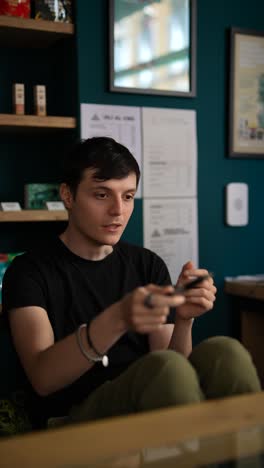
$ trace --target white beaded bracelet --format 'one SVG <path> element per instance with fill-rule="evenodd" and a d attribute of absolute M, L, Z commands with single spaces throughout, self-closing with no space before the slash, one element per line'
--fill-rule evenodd
<path fill-rule="evenodd" d="M 80 349 L 80 350 L 86 359 L 87 359 L 91 362 L 102 362 L 103 366 L 106 367 L 107 367 L 109 363 L 108 356 L 106 355 L 99 355 L 95 356 L 89 353 L 84 347 L 82 342 L 81 333 L 81 329 L 83 328 L 87 328 L 87 324 L 81 324 L 78 328 L 76 332 L 76 336 L 78 345 Z"/>

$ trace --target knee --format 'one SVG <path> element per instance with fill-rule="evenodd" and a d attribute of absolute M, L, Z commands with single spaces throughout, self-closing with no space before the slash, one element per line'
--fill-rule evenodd
<path fill-rule="evenodd" d="M 242 393 L 252 392 L 260 390 L 260 384 L 256 369 L 252 361 L 250 353 L 246 349 L 238 340 L 229 337 L 217 336 L 206 340 L 195 348 L 190 358 L 200 377 L 202 382 L 214 388 L 214 392 L 221 390 L 219 396 L 223 396 Z"/>
<path fill-rule="evenodd" d="M 141 375 L 140 384 L 140 391 L 141 395 L 139 399 L 143 408 L 148 409 L 156 407 L 162 407 L 200 401 L 202 397 L 198 378 L 195 370 L 187 359 L 179 353 L 169 350 L 152 352 L 145 356 L 143 365 L 140 370 Z"/>
<path fill-rule="evenodd" d="M 256 369 L 251 356 L 247 349 L 237 340 L 229 337 L 216 337 L 211 341 L 215 341 L 216 348 L 218 349 L 226 370 L 227 376 L 229 375 L 231 379 L 236 379 L 237 382 L 240 382 L 241 389 L 244 389 L 247 391 L 260 391 L 260 384 Z M 244 394 L 243 390 L 240 392 Z"/>
<path fill-rule="evenodd" d="M 202 344 L 204 349 L 203 350 L 204 354 L 206 354 L 210 360 L 210 356 L 214 360 L 220 358 L 224 364 L 226 369 L 230 368 L 235 369 L 240 369 L 245 366 L 253 366 L 252 360 L 250 354 L 242 344 L 236 339 L 230 337 L 222 336 L 217 336 L 205 340 Z"/>
<path fill-rule="evenodd" d="M 153 377 L 154 378 L 158 375 L 162 373 L 170 374 L 173 379 L 176 375 L 178 380 L 183 376 L 192 376 L 196 373 L 193 368 L 187 359 L 181 354 L 177 352 L 170 350 L 164 350 L 160 351 L 156 351 L 148 353 L 144 359 L 147 372 L 149 378 Z"/>

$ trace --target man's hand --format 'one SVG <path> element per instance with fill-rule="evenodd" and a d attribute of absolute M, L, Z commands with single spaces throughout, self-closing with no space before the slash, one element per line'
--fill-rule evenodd
<path fill-rule="evenodd" d="M 144 287 L 140 287 L 125 296 L 119 303 L 123 321 L 127 330 L 132 330 L 136 332 L 149 334 L 159 329 L 166 321 L 171 307 L 179 306 L 185 302 L 184 296 L 180 295 L 170 295 L 174 290 L 172 286 L 158 286 L 151 284 Z"/>
<path fill-rule="evenodd" d="M 185 303 L 177 308 L 177 315 L 176 317 L 181 319 L 186 320 L 199 316 L 212 309 L 214 302 L 216 298 L 215 296 L 217 290 L 214 284 L 212 277 L 210 277 L 192 289 L 187 290 L 184 294 L 186 299 Z M 197 277 L 202 276 L 208 274 L 208 271 L 204 269 L 195 269 L 193 263 L 189 260 L 183 267 L 177 282 L 176 286 L 180 286 L 185 284 L 189 282 L 193 277 Z"/>

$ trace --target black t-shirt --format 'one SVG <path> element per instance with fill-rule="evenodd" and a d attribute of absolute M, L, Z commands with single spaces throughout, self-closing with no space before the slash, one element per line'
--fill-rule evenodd
<path fill-rule="evenodd" d="M 41 249 L 32 251 L 15 258 L 4 276 L 2 296 L 3 312 L 7 313 L 9 309 L 30 306 L 40 306 L 46 310 L 54 332 L 55 342 L 74 332 L 81 323 L 88 323 L 106 308 L 119 300 L 127 293 L 138 287 L 151 283 L 162 285 L 171 284 L 170 277 L 166 266 L 161 258 L 149 250 L 120 241 L 114 248 L 112 253 L 100 261 L 92 261 L 81 258 L 70 251 L 59 238 Z M 109 365 L 106 369 L 99 363 L 72 384 L 48 397 L 36 397 L 37 406 L 43 410 L 45 417 L 66 414 L 71 406 L 78 403 L 101 384 L 116 377 L 138 358 L 147 353 L 149 349 L 147 335 L 128 332 L 119 339 L 108 352 Z M 168 323 L 172 323 L 174 319 L 174 310 L 168 317 Z"/>

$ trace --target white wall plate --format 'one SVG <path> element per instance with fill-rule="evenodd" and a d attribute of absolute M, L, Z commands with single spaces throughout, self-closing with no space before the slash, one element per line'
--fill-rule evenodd
<path fill-rule="evenodd" d="M 229 183 L 226 187 L 226 223 L 230 226 L 244 226 L 248 224 L 248 185 L 245 183 Z"/>

